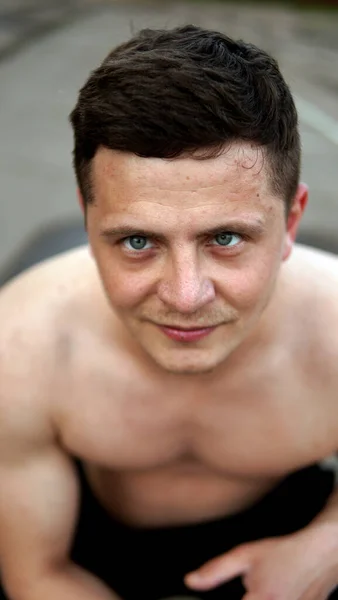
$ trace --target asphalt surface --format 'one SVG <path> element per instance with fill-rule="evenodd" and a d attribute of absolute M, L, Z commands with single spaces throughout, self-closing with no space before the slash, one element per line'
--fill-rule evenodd
<path fill-rule="evenodd" d="M 145 26 L 167 27 L 190 22 L 207 27 L 214 28 L 258 44 L 276 56 L 296 98 L 300 116 L 303 145 L 303 179 L 310 186 L 310 203 L 301 228 L 301 237 L 317 245 L 338 250 L 338 13 L 295 12 L 278 8 L 226 3 L 196 2 L 121 2 L 93 0 L 0 0 L 0 172 L 1 188 L 0 211 L 0 269 L 33 233 L 56 222 L 79 219 L 71 161 L 72 139 L 67 117 L 75 103 L 78 90 L 92 69 L 96 67 L 112 47 L 130 37 L 133 31 Z"/>

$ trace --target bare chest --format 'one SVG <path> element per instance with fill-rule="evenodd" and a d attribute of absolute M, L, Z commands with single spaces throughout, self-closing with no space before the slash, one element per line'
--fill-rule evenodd
<path fill-rule="evenodd" d="M 295 378 L 290 377 L 280 383 L 263 380 L 254 387 L 250 381 L 189 391 L 189 387 L 170 386 L 139 382 L 132 378 L 122 378 L 111 388 L 89 380 L 74 390 L 69 397 L 65 396 L 61 408 L 61 436 L 64 444 L 71 453 L 84 459 L 115 471 L 147 471 L 164 468 L 172 464 L 199 465 L 205 469 L 228 477 L 276 477 L 326 457 L 336 451 L 337 425 L 338 416 L 323 398 Z"/>
<path fill-rule="evenodd" d="M 86 464 L 89 481 L 96 496 L 108 511 L 132 524 L 151 526 L 188 523 L 223 516 L 245 508 L 254 502 L 290 472 L 314 463 L 334 453 L 336 449 L 338 419 L 324 398 L 291 375 L 276 382 L 272 376 L 245 381 L 237 377 L 231 382 L 198 387 L 163 385 L 159 382 L 128 377 L 116 377 L 112 388 L 104 378 L 75 379 L 75 387 L 63 394 L 59 409 L 60 436 L 63 444 L 69 453 L 79 458 Z"/>

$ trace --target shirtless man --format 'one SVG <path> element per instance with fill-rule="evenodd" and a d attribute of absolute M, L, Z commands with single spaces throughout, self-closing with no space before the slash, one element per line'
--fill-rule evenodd
<path fill-rule="evenodd" d="M 75 139 L 74 163 L 91 249 L 79 248 L 37 265 L 10 283 L 1 292 L 0 564 L 4 591 L 11 600 L 156 600 L 176 594 L 209 599 L 284 600 L 325 600 L 338 585 L 338 496 L 329 473 L 318 465 L 336 452 L 338 444 L 338 284 L 337 259 L 332 255 L 293 244 L 307 200 L 307 187 L 299 182 L 300 149 L 296 109 L 275 61 L 258 48 L 190 25 L 169 31 L 146 30 L 113 51 L 83 86 L 71 118 Z"/>

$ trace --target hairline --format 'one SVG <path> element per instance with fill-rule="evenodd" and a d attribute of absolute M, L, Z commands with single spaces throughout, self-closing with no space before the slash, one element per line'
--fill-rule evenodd
<path fill-rule="evenodd" d="M 80 190 L 83 197 L 85 207 L 95 203 L 94 190 L 94 186 L 92 174 L 92 169 L 94 160 L 100 149 L 104 148 L 113 152 L 115 148 L 110 148 L 101 144 L 97 149 L 94 156 L 81 166 L 77 175 Z M 202 161 L 218 157 L 225 150 L 230 148 L 232 143 L 240 143 L 253 144 L 248 140 L 242 140 L 238 138 L 229 142 L 225 142 L 222 146 L 220 144 L 214 147 L 206 148 L 201 147 L 192 150 L 186 149 L 176 156 L 167 158 L 162 158 L 162 160 L 172 161 L 190 157 L 198 161 Z M 273 169 L 269 155 L 269 151 L 267 146 L 256 146 L 261 149 L 264 159 L 264 163 L 261 169 L 265 169 L 268 182 L 271 193 L 283 202 L 287 216 L 290 207 L 290 202 L 283 194 L 283 196 L 275 189 Z M 134 154 L 123 151 L 119 151 L 126 154 Z M 149 156 L 144 158 L 157 158 Z"/>

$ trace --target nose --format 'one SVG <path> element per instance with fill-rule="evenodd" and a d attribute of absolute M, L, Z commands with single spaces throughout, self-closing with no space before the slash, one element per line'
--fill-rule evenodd
<path fill-rule="evenodd" d="M 182 314 L 192 314 L 214 300 L 215 296 L 215 290 L 212 282 L 206 275 L 200 267 L 198 263 L 198 259 L 191 250 L 190 252 L 180 252 L 176 258 L 172 258 L 167 264 L 165 269 L 165 273 L 158 286 L 158 297 L 169 307 Z"/>

